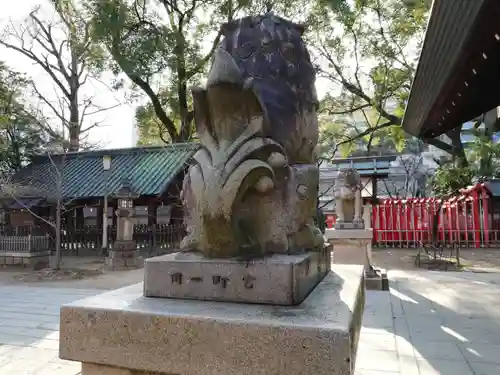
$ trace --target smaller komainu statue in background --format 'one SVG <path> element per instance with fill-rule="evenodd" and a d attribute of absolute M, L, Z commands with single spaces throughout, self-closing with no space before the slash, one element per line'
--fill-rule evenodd
<path fill-rule="evenodd" d="M 270 13 L 260 16 L 250 16 L 224 24 L 221 29 L 223 38 L 215 52 L 205 88 L 196 88 L 192 90 L 197 133 L 202 147 L 194 156 L 194 162 L 184 180 L 182 196 L 186 217 L 187 234 L 180 246 L 184 251 L 198 251 L 209 257 L 261 256 L 272 253 L 286 253 L 322 249 L 324 242 L 322 234 L 314 224 L 319 178 L 315 154 L 318 136 L 317 109 L 317 97 L 315 89 L 315 72 L 302 37 L 304 27 L 276 16 Z"/>
<path fill-rule="evenodd" d="M 335 227 L 339 229 L 354 228 L 364 228 L 364 222 L 362 218 L 362 194 L 361 196 L 362 186 L 361 179 L 359 173 L 353 168 L 340 170 L 338 175 L 335 181 L 334 188 L 335 209 L 337 218 Z M 353 225 L 345 225 L 349 223 Z"/>

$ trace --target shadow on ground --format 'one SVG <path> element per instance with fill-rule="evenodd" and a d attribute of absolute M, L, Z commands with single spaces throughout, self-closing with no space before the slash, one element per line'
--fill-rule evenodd
<path fill-rule="evenodd" d="M 500 275 L 462 272 L 394 271 L 389 273 L 391 292 L 368 292 L 358 355 L 356 375 L 393 374 L 412 375 L 496 375 L 500 373 Z"/>

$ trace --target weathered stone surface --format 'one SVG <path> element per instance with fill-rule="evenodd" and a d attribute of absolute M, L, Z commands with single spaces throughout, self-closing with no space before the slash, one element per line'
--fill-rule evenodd
<path fill-rule="evenodd" d="M 0 252 L 0 266 L 18 266 L 28 268 L 39 269 L 44 268 L 49 266 L 50 260 L 50 251 L 45 251 L 41 252 L 34 252 L 30 253 L 24 252 Z"/>
<path fill-rule="evenodd" d="M 328 240 L 333 239 L 337 239 L 341 240 L 346 239 L 373 239 L 373 229 L 366 229 L 344 230 L 338 230 L 333 228 L 327 228 L 325 231 L 325 236 Z"/>
<path fill-rule="evenodd" d="M 135 251 L 136 249 L 136 242 L 132 240 L 116 240 L 113 244 L 113 250 L 117 252 L 120 251 L 124 252 L 125 251 Z"/>
<path fill-rule="evenodd" d="M 162 374 L 155 372 L 143 371 L 139 371 L 123 368 L 114 367 L 103 365 L 99 365 L 91 363 L 82 363 L 82 368 L 81 375 L 175 375 L 173 374 Z"/>
<path fill-rule="evenodd" d="M 372 215 L 372 205 L 370 204 L 366 204 L 362 207 L 364 226 L 364 228 L 368 229 L 372 228 L 372 221 L 371 223 Z"/>
<path fill-rule="evenodd" d="M 372 243 L 373 233 L 372 229 L 356 230 L 349 230 L 327 229 L 325 233 L 325 237 L 333 247 L 333 263 L 338 264 L 356 264 L 363 265 L 365 270 L 365 285 L 367 290 L 373 290 L 388 291 L 389 289 L 386 270 L 372 267 Z"/>
<path fill-rule="evenodd" d="M 367 290 L 389 291 L 389 283 L 386 270 L 381 268 L 375 267 L 370 267 L 365 273 L 365 286 Z"/>
<path fill-rule="evenodd" d="M 338 264 L 358 264 L 363 265 L 368 269 L 371 264 L 372 255 L 371 254 L 372 250 L 371 246 L 373 237 L 373 233 L 372 229 L 345 229 L 347 230 L 333 229 L 330 228 L 325 231 L 325 236 L 327 240 L 333 247 L 333 263 Z"/>
<path fill-rule="evenodd" d="M 64 359 L 163 374 L 196 375 L 332 375 L 352 374 L 355 364 L 355 358 L 364 302 L 363 269 L 359 266 L 333 266 L 332 270 L 304 301 L 299 306 L 279 306 L 152 298 L 142 297 L 143 285 L 138 284 L 72 303 L 61 308 L 60 344 L 60 357 Z"/>
<path fill-rule="evenodd" d="M 351 222 L 336 222 L 334 225 L 334 229 L 340 229 L 338 230 L 349 229 L 364 229 L 365 227 L 364 223 L 359 222 L 355 223 Z"/>
<path fill-rule="evenodd" d="M 115 270 L 135 268 L 143 267 L 144 263 L 144 259 L 141 257 L 139 252 L 135 248 L 132 250 L 110 250 L 108 255 L 105 259 L 105 266 L 110 269 Z"/>
<path fill-rule="evenodd" d="M 195 253 L 176 253 L 148 259 L 145 262 L 144 295 L 148 297 L 162 297 L 252 303 L 259 303 L 283 305 L 293 305 L 301 303 L 316 285 L 323 279 L 330 267 L 330 246 L 325 246 L 324 251 L 293 255 L 274 254 L 261 259 L 246 261 L 231 259 L 209 259 Z"/>
<path fill-rule="evenodd" d="M 302 37 L 305 28 L 269 13 L 261 16 L 251 16 L 229 22 L 221 26 L 222 39 L 215 52 L 205 88 L 197 88 L 192 91 L 196 126 L 201 145 L 185 178 L 181 195 L 186 213 L 187 235 L 181 243 L 181 250 L 201 252 L 209 258 L 229 258 L 239 256 L 292 253 L 300 249 L 319 250 L 323 244 L 322 235 L 314 223 L 318 186 L 318 171 L 315 152 L 318 138 L 317 97 L 315 86 L 315 72 Z"/>
<path fill-rule="evenodd" d="M 354 168 L 347 168 L 340 171 L 335 181 L 333 191 L 333 195 L 335 199 L 335 209 L 337 217 L 335 228 L 340 229 L 364 229 L 364 221 L 362 217 L 362 198 L 361 191 L 363 187 L 361 181 L 359 173 Z"/>

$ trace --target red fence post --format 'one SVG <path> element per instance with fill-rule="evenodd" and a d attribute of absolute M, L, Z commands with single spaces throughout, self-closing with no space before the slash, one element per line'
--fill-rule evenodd
<path fill-rule="evenodd" d="M 438 233 L 437 237 L 439 242 L 442 243 L 444 242 L 444 220 L 443 206 L 446 204 L 440 199 L 436 200 L 435 209 L 435 214 L 437 214 L 438 226 Z M 441 211 L 440 209 L 438 213 L 438 210 L 441 204 Z"/>
<path fill-rule="evenodd" d="M 402 234 L 401 229 L 401 200 L 397 199 L 395 202 L 393 210 L 393 234 L 395 243 L 399 248 L 401 245 Z"/>
<path fill-rule="evenodd" d="M 418 222 L 419 240 L 420 240 L 423 247 L 424 243 L 424 230 L 425 228 L 424 223 L 425 221 L 424 216 L 425 204 L 426 200 L 424 199 L 420 199 L 419 201 L 418 214 Z"/>
<path fill-rule="evenodd" d="M 414 238 L 414 227 L 413 223 L 414 215 L 414 199 L 407 199 L 406 203 L 405 212 L 406 219 L 407 235 L 408 247 L 412 247 L 413 246 Z"/>
<path fill-rule="evenodd" d="M 469 210 L 467 197 L 464 195 L 465 196 L 461 197 L 462 203 L 462 207 L 463 225 L 464 235 L 465 241 L 467 246 L 469 246 L 469 230 L 471 227 L 470 216 L 468 210 L 468 208 Z"/>
<path fill-rule="evenodd" d="M 480 203 L 478 190 L 475 186 L 472 192 L 472 206 L 473 222 L 473 235 L 475 247 L 478 248 L 480 247 L 480 225 L 481 227 L 480 219 L 481 221 L 479 205 Z"/>
<path fill-rule="evenodd" d="M 443 202 L 439 199 L 433 198 L 383 199 L 377 204 L 372 206 L 371 224 L 373 231 L 374 244 L 389 247 L 411 247 L 419 244 L 426 245 L 431 241 L 435 215 L 437 220 L 436 242 L 449 246 L 465 242 L 467 246 L 473 246 L 477 248 L 491 245 L 491 235 L 495 223 L 491 211 L 491 195 L 484 185 L 478 185 L 467 189 L 463 189 L 460 195 L 451 198 Z M 441 205 L 441 211 L 437 211 Z"/>
<path fill-rule="evenodd" d="M 489 238 L 490 234 L 489 230 L 490 228 L 489 201 L 489 196 L 487 188 L 482 184 L 481 194 L 482 202 L 482 208 L 483 220 L 482 219 L 483 226 L 484 240 L 484 244 L 487 248 L 489 245 Z"/>

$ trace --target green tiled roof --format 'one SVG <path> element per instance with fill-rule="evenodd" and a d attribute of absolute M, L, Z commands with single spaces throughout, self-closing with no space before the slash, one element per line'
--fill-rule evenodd
<path fill-rule="evenodd" d="M 368 176 L 385 175 L 389 174 L 391 163 L 396 160 L 396 156 L 392 155 L 387 155 L 385 156 L 368 156 L 360 157 L 342 158 L 332 159 L 328 164 L 329 167 L 339 170 L 350 168 L 356 169 L 360 175 L 364 177 Z"/>
<path fill-rule="evenodd" d="M 47 196 L 53 196 L 57 194 L 58 171 L 62 171 L 62 197 L 70 198 L 103 197 L 107 184 L 107 190 L 110 195 L 118 191 L 121 187 L 124 179 L 128 180 L 134 192 L 139 195 L 158 195 L 164 192 L 169 184 L 182 169 L 199 147 L 197 143 L 181 143 L 157 147 L 148 147 L 125 149 L 91 151 L 48 156 L 39 156 L 33 159 L 33 162 L 21 170 L 14 176 L 14 180 L 23 185 L 30 185 L 47 192 Z M 103 169 L 102 158 L 105 154 L 111 156 L 111 168 L 106 173 Z"/>

